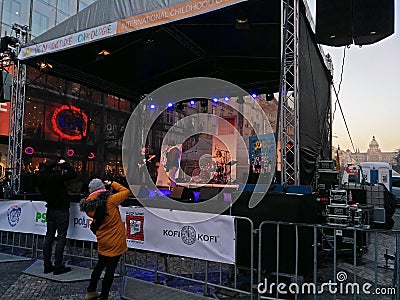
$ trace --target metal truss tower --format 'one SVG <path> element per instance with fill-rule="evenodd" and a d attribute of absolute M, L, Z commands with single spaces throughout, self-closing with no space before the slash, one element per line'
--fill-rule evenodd
<path fill-rule="evenodd" d="M 26 64 L 20 64 L 20 61 L 16 58 L 18 55 L 22 45 L 26 44 L 30 36 L 30 31 L 27 26 L 22 26 L 15 24 L 11 27 L 18 41 L 14 48 L 11 48 L 11 58 L 13 62 L 12 67 L 13 82 L 12 87 L 12 97 L 10 105 L 10 115 L 9 138 L 9 145 L 8 149 L 7 166 L 11 172 L 11 194 L 17 194 L 20 192 L 21 180 L 22 156 L 23 133 L 24 117 L 25 92 L 26 76 Z"/>
<path fill-rule="evenodd" d="M 281 152 L 281 182 L 296 185 L 300 185 L 299 162 L 299 83 L 298 79 L 299 71 L 299 61 L 298 57 L 299 41 L 299 0 L 282 0 L 282 22 L 283 26 L 282 31 L 282 61 L 280 97 L 279 135 Z"/>

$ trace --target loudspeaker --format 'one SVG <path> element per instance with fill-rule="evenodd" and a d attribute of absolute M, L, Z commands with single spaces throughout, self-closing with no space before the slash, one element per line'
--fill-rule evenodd
<path fill-rule="evenodd" d="M 299 226 L 297 233 L 294 225 L 280 225 L 279 232 L 279 244 L 277 234 L 277 228 L 276 224 L 264 224 L 262 228 L 261 246 L 262 248 L 261 263 L 262 269 L 269 273 L 276 272 L 277 250 L 279 245 L 279 272 L 290 274 L 295 274 L 296 263 L 295 259 L 297 250 L 300 258 L 298 265 L 298 274 L 306 276 L 312 274 L 313 268 L 313 227 Z M 261 223 L 266 220 L 274 221 L 315 224 L 317 220 L 316 194 L 303 195 L 289 194 L 279 194 L 267 193 L 259 204 L 251 210 L 248 206 L 251 195 L 249 192 L 243 192 L 235 202 L 231 208 L 232 215 L 246 217 L 252 220 L 255 228 L 258 228 Z M 251 228 L 249 222 L 237 222 L 237 257 L 236 262 L 238 266 L 250 268 L 250 256 Z M 258 257 L 259 241 L 258 238 L 254 240 L 253 254 L 255 267 L 259 264 Z M 296 248 L 296 233 L 298 235 L 298 243 Z"/>
<path fill-rule="evenodd" d="M 353 0 L 353 6 L 354 12 L 353 16 L 354 20 L 354 30 L 353 34 L 354 38 L 354 43 L 357 45 L 362 45 L 373 44 L 393 34 L 394 32 L 394 0 Z"/>
<path fill-rule="evenodd" d="M 352 0 L 317 0 L 316 5 L 316 42 L 322 44 L 332 46 L 343 46 L 352 44 L 352 22 L 353 18 L 352 13 L 353 13 Z"/>
<path fill-rule="evenodd" d="M 187 202 L 194 202 L 194 194 L 192 190 L 186 187 L 181 186 L 177 186 L 172 189 L 172 190 L 169 197 L 172 199 Z"/>
<path fill-rule="evenodd" d="M 12 92 L 11 94 L 12 89 L 13 79 L 12 77 L 13 75 L 3 71 L 0 74 L 1 74 L 0 78 L 2 85 L 0 86 L 1 90 L 0 95 L 0 102 L 10 102 L 12 98 Z"/>
<path fill-rule="evenodd" d="M 220 188 L 208 187 L 201 187 L 200 190 L 199 197 L 199 201 L 205 201 L 210 199 L 219 194 L 220 190 Z"/>
<path fill-rule="evenodd" d="M 149 196 L 149 191 L 145 186 L 139 185 L 130 185 L 130 189 L 136 198 L 148 198 Z"/>
<path fill-rule="evenodd" d="M 393 34 L 394 32 L 394 0 L 317 0 L 316 7 L 316 42 L 322 44 L 332 46 L 343 46 L 352 44 L 354 39 L 355 45 L 363 45 L 375 43 Z"/>

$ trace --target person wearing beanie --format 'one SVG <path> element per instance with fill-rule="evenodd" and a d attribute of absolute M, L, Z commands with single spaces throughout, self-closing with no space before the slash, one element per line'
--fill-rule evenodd
<path fill-rule="evenodd" d="M 69 225 L 69 215 L 70 201 L 65 182 L 74 178 L 77 176 L 74 168 L 67 162 L 63 159 L 47 160 L 37 174 L 33 178 L 33 182 L 38 189 L 46 203 L 46 233 L 43 251 L 44 269 L 45 274 L 52 272 L 56 276 L 71 271 L 71 267 L 66 267 L 63 261 L 63 255 L 66 242 L 66 238 Z M 54 258 L 54 266 L 51 261 L 52 251 L 52 246 L 56 240 L 56 244 Z"/>
<path fill-rule="evenodd" d="M 105 188 L 105 184 L 100 179 L 96 178 L 91 180 L 88 186 L 90 194 L 87 198 L 83 198 L 80 202 L 80 210 L 85 212 L 90 218 L 94 218 L 89 229 L 96 235 L 97 243 L 98 261 L 92 272 L 91 277 L 85 297 L 86 300 L 97 299 L 108 299 L 109 294 L 114 278 L 114 274 L 121 255 L 127 251 L 126 234 L 125 226 L 121 218 L 118 206 L 129 196 L 130 190 L 116 182 L 112 182 L 110 189 L 115 193 L 112 193 Z M 98 282 L 104 269 L 105 273 L 103 280 L 100 294 L 96 291 Z"/>

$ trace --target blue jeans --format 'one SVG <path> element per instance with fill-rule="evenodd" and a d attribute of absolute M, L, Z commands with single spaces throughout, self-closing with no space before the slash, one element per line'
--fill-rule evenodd
<path fill-rule="evenodd" d="M 56 239 L 56 231 L 57 233 L 57 239 L 56 243 L 54 265 L 57 266 L 61 266 L 63 263 L 63 258 L 64 248 L 66 244 L 66 240 L 67 232 L 69 224 L 69 209 L 60 209 L 48 208 L 46 216 L 47 222 L 47 228 L 44 246 L 43 252 L 44 260 L 44 266 L 47 267 L 52 266 L 51 260 L 52 252 L 52 248 L 53 244 Z"/>

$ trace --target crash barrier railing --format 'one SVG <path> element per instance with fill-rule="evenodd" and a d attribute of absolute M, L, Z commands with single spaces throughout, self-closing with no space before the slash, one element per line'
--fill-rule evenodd
<path fill-rule="evenodd" d="M 400 231 L 394 230 L 390 231 L 356 227 L 347 227 L 264 221 L 259 225 L 258 232 L 257 282 L 256 291 L 259 299 L 358 299 L 399 299 L 400 293 L 400 260 L 399 256 L 400 242 Z"/>
<path fill-rule="evenodd" d="M 254 264 L 254 228 L 253 223 L 250 219 L 243 217 L 235 217 L 235 243 L 237 248 L 245 243 L 248 250 L 247 253 L 241 253 L 242 258 L 249 262 L 247 266 L 236 264 L 234 265 L 173 255 L 130 249 L 125 257 L 126 275 L 136 277 L 135 270 L 148 272 L 153 281 L 165 284 L 172 287 L 179 287 L 179 285 L 188 291 L 200 293 L 218 298 L 218 294 L 227 297 L 245 296 L 249 299 L 253 299 L 254 293 L 251 282 L 253 282 L 255 277 L 256 272 Z M 240 228 L 241 232 L 246 232 L 247 241 L 239 239 L 238 228 Z M 197 284 L 197 288 L 193 286 Z"/>
<path fill-rule="evenodd" d="M 220 294 L 225 297 L 241 295 L 253 300 L 254 290 L 251 284 L 257 276 L 254 263 L 254 226 L 250 219 L 243 217 L 234 217 L 235 241 L 235 246 L 245 248 L 246 252 L 240 253 L 241 258 L 246 264 L 230 264 L 154 252 L 129 248 L 120 263 L 119 274 L 147 280 L 165 284 L 169 286 L 184 289 L 188 291 L 216 297 Z M 44 239 L 43 235 L 1 231 L 0 240 L 1 251 L 30 257 L 34 259 L 41 259 L 43 254 Z M 84 266 L 92 268 L 97 259 L 96 243 L 86 241 L 67 239 L 67 244 L 65 250 L 65 259 L 75 265 Z M 237 231 L 240 227 L 240 237 Z M 23 243 L 18 240 L 24 239 Z"/>
<path fill-rule="evenodd" d="M 193 292 L 215 297 L 226 298 L 243 297 L 247 299 L 297 299 L 301 298 L 314 299 L 398 299 L 400 294 L 400 230 L 382 230 L 359 227 L 347 227 L 268 221 L 263 221 L 256 229 L 250 219 L 242 217 L 235 217 L 236 261 L 234 265 L 140 250 L 130 249 L 121 261 L 119 272 L 123 275 L 140 278 Z M 0 231 L 0 245 L 3 252 L 35 258 L 42 258 L 44 236 L 40 235 Z M 65 258 L 81 266 L 92 267 L 97 258 L 96 243 L 69 239 L 65 252 Z"/>

